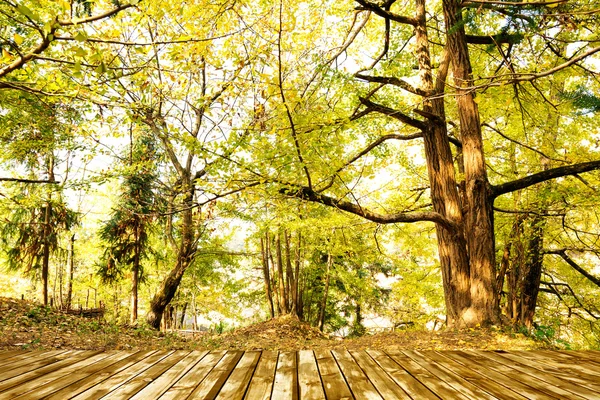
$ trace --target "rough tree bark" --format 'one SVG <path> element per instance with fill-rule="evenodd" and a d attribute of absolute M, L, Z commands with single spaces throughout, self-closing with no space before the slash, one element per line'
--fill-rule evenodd
<path fill-rule="evenodd" d="M 494 228 L 493 219 L 493 201 L 490 197 L 491 189 L 487 176 L 478 106 L 475 100 L 475 92 L 468 88 L 473 86 L 472 70 L 461 8 L 461 0 L 443 0 L 443 9 L 447 35 L 447 49 L 451 55 L 454 83 L 457 88 L 455 97 L 459 115 L 464 169 L 463 201 L 464 217 L 464 235 L 467 239 L 469 257 L 471 306 L 465 317 L 466 324 L 498 322 L 499 318 L 496 284 Z"/>

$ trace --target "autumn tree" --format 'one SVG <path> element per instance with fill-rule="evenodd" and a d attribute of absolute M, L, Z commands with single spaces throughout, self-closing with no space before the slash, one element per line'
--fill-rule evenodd
<path fill-rule="evenodd" d="M 21 269 L 27 274 L 39 277 L 42 283 L 42 297 L 44 305 L 48 304 L 48 278 L 51 255 L 58 250 L 60 233 L 72 228 L 78 221 L 76 213 L 69 208 L 63 194 L 70 166 L 69 153 L 73 148 L 74 125 L 79 118 L 79 114 L 68 104 L 49 100 L 45 101 L 25 93 L 16 92 L 8 94 L 3 94 L 4 104 L 3 124 L 0 130 L 0 140 L 3 150 L 0 160 L 7 170 L 13 172 L 14 177 L 6 180 L 15 182 L 10 197 L 12 211 L 2 229 L 2 240 L 8 255 L 9 266 L 14 269 Z M 58 182 L 57 175 L 61 176 L 65 181 Z"/>
<path fill-rule="evenodd" d="M 354 3 L 359 13 L 382 32 L 381 52 L 373 56 L 373 62 L 353 74 L 357 80 L 368 84 L 357 97 L 360 106 L 352 111 L 352 105 L 340 100 L 342 90 L 333 85 L 311 89 L 314 78 L 311 73 L 290 72 L 293 56 L 286 46 L 291 43 L 289 25 L 298 21 L 281 12 L 273 33 L 279 50 L 273 56 L 279 69 L 279 79 L 269 83 L 272 93 L 280 92 L 279 105 L 269 100 L 266 113 L 271 116 L 282 115 L 278 121 L 287 134 L 278 146 L 279 157 L 287 157 L 289 174 L 265 172 L 262 179 L 271 182 L 283 194 L 337 208 L 383 224 L 429 221 L 435 223 L 444 288 L 448 323 L 457 326 L 491 323 L 500 321 L 500 290 L 498 286 L 494 221 L 494 203 L 499 198 L 551 180 L 598 169 L 600 164 L 590 152 L 566 158 L 547 168 L 531 169 L 509 181 L 494 172 L 495 168 L 487 157 L 486 140 L 495 135 L 507 136 L 493 124 L 503 112 L 502 108 L 491 104 L 483 111 L 478 104 L 488 96 L 512 96 L 517 111 L 527 120 L 528 106 L 517 107 L 525 101 L 550 102 L 554 85 L 564 81 L 564 74 L 571 73 L 593 82 L 595 74 L 591 60 L 598 51 L 585 23 L 594 23 L 594 10 L 583 4 L 549 4 L 443 1 L 440 8 L 420 0 L 411 5 L 388 2 L 383 4 L 360 0 Z M 361 178 L 360 162 L 390 140 L 420 141 L 427 168 L 426 190 L 431 202 L 417 209 L 406 208 L 390 213 L 390 206 L 377 208 L 354 190 Z M 352 137 L 360 137 L 356 131 L 366 127 L 365 118 L 369 123 L 387 127 L 399 133 L 380 134 L 357 151 L 331 150 L 331 138 L 339 128 Z M 345 118 L 329 116 L 328 129 L 318 125 L 325 117 L 313 110 L 333 110 L 337 101 L 337 110 L 348 110 Z M 337 71 L 325 72 L 327 64 L 314 67 L 321 79 L 335 79 Z M 311 92 L 321 94 L 324 102 L 309 101 Z M 521 144 L 524 149 L 538 147 L 539 141 Z M 577 51 L 558 44 L 577 42 Z M 395 121 L 397 125 L 378 122 L 382 117 Z M 324 144 L 311 132 L 330 138 Z M 355 32 L 364 26 L 357 22 L 349 32 Z M 289 4 L 280 1 L 280 10 L 291 8 Z M 344 43 L 340 46 L 349 53 L 353 47 Z M 351 68 L 341 65 L 339 75 Z M 575 9 L 578 17 L 568 17 Z M 340 152 L 347 158 L 340 162 Z M 574 113 L 566 111 L 565 118 Z"/>

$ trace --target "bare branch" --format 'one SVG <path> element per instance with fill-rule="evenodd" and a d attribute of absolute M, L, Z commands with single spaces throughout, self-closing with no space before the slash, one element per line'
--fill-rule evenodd
<path fill-rule="evenodd" d="M 25 183 L 46 184 L 59 184 L 60 182 L 53 180 L 36 180 L 32 179 L 14 178 L 4 178 L 0 177 L 0 182 L 14 182 Z"/>
<path fill-rule="evenodd" d="M 423 137 L 421 133 L 415 133 L 410 135 L 403 135 L 393 134 L 385 135 L 377 139 L 366 147 L 361 151 L 351 158 L 335 171 L 330 179 L 328 184 L 324 187 L 316 191 L 321 192 L 329 188 L 333 185 L 335 178 L 340 172 L 353 163 L 362 157 L 381 144 L 388 140 L 411 140 Z"/>
<path fill-rule="evenodd" d="M 290 108 L 286 99 L 283 84 L 284 84 L 282 60 L 282 51 L 281 44 L 283 32 L 283 0 L 280 0 L 279 15 L 279 27 L 277 44 L 278 52 L 278 82 L 279 90 L 282 102 L 285 108 L 287 117 L 289 122 L 294 144 L 299 161 L 305 173 L 309 188 L 312 188 L 312 181 L 310 173 L 303 157 L 299 142 L 294 120 L 293 119 Z"/>
<path fill-rule="evenodd" d="M 389 84 L 399 87 L 411 93 L 425 97 L 429 96 L 430 94 L 423 90 L 414 87 L 407 82 L 401 79 L 394 77 L 386 77 L 370 76 L 358 73 L 354 75 L 359 79 L 370 82 L 378 83 Z"/>
<path fill-rule="evenodd" d="M 359 97 L 360 102 L 372 111 L 374 111 L 394 118 L 406 124 L 414 127 L 420 130 L 425 130 L 426 126 L 424 122 L 421 121 L 408 116 L 399 111 L 393 109 L 373 102 L 365 98 Z"/>
<path fill-rule="evenodd" d="M 296 186 L 296 187 L 281 188 L 280 193 L 288 196 L 329 206 L 360 216 L 371 221 L 383 224 L 398 223 L 410 223 L 426 221 L 434 222 L 449 230 L 454 231 L 458 228 L 455 223 L 436 212 L 431 211 L 425 212 L 407 212 L 392 214 L 380 214 L 364 208 L 357 204 L 344 200 L 335 198 L 318 193 L 307 187 Z"/>
<path fill-rule="evenodd" d="M 384 18 L 397 22 L 414 26 L 416 26 L 418 22 L 415 18 L 399 15 L 392 12 L 386 10 L 382 8 L 378 5 L 369 1 L 363 0 L 354 0 L 363 7 L 357 9 L 360 9 L 371 11 L 377 15 Z"/>
<path fill-rule="evenodd" d="M 499 185 L 491 185 L 491 195 L 492 199 L 504 194 L 527 188 L 527 187 L 553 179 L 566 176 L 600 169 L 600 161 L 590 161 L 592 162 L 587 162 L 549 169 L 529 176 Z"/>
<path fill-rule="evenodd" d="M 509 137 L 504 134 L 503 132 L 487 123 L 483 123 L 482 126 L 486 127 L 492 130 L 497 133 L 504 138 L 529 150 L 538 154 L 547 159 L 560 162 L 565 162 L 565 160 L 561 159 L 557 159 L 547 155 L 544 153 L 515 139 Z"/>
<path fill-rule="evenodd" d="M 465 1 L 460 5 L 463 7 L 474 6 L 472 5 L 478 6 L 484 4 L 492 5 L 511 6 L 523 6 L 527 7 L 532 6 L 543 6 L 556 5 L 568 2 L 568 0 L 553 0 L 545 2 L 511 2 L 488 0 L 468 0 L 470 1 Z"/>
<path fill-rule="evenodd" d="M 125 4 L 100 14 L 81 19 L 69 20 L 57 20 L 58 24 L 62 26 L 68 26 L 79 25 L 88 23 L 96 21 L 110 17 L 124 10 L 135 6 L 135 4 Z"/>
<path fill-rule="evenodd" d="M 515 34 L 505 33 L 493 35 L 484 36 L 472 35 L 466 35 L 466 39 L 468 43 L 473 44 L 494 45 L 499 44 L 508 43 L 512 44 L 520 42 L 524 36 L 519 33 Z"/>
<path fill-rule="evenodd" d="M 565 249 L 559 250 L 549 250 L 544 253 L 547 254 L 552 254 L 560 256 L 565 262 L 582 275 L 597 286 L 600 287 L 600 278 L 593 275 L 588 272 L 567 255 Z"/>
<path fill-rule="evenodd" d="M 537 73 L 513 73 L 484 78 L 480 78 L 483 79 L 494 80 L 494 82 L 462 88 L 462 90 L 476 90 L 490 87 L 494 87 L 521 82 L 527 82 L 549 76 L 555 73 L 578 63 L 593 54 L 600 52 L 600 47 L 595 47 L 583 53 L 570 59 L 564 63 L 543 72 Z"/>

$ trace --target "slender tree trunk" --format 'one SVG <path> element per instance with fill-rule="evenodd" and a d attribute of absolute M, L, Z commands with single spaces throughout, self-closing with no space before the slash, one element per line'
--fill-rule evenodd
<path fill-rule="evenodd" d="M 270 260 L 270 264 L 272 268 L 270 275 L 271 279 L 271 283 L 272 293 L 274 293 L 276 305 L 277 305 L 277 315 L 282 315 L 282 303 L 280 293 L 278 289 L 278 280 L 276 279 L 277 275 L 277 265 L 274 259 L 272 251 L 272 241 L 270 237 L 271 236 L 267 236 L 267 250 L 268 256 Z"/>
<path fill-rule="evenodd" d="M 279 286 L 279 290 L 281 302 L 281 312 L 284 314 L 288 314 L 288 307 L 287 309 L 288 301 L 287 294 L 285 288 L 285 282 L 282 252 L 281 236 L 281 232 L 278 232 L 275 238 L 276 254 L 277 267 Z"/>
<path fill-rule="evenodd" d="M 263 272 L 265 291 L 269 308 L 270 317 L 274 319 L 275 313 L 273 301 L 273 296 L 271 290 L 271 286 L 269 268 L 269 259 L 267 254 L 267 250 L 265 245 L 265 241 L 269 242 L 268 241 L 268 234 L 266 234 L 266 239 L 260 238 L 261 252 Z"/>
<path fill-rule="evenodd" d="M 186 302 L 185 302 L 182 308 L 182 312 L 179 323 L 179 329 L 184 329 L 184 325 L 185 319 L 188 303 Z"/>
<path fill-rule="evenodd" d="M 292 282 L 292 313 L 300 318 L 301 312 L 301 307 L 299 301 L 299 285 L 300 275 L 301 253 L 301 233 L 302 232 L 298 231 L 297 236 L 297 245 L 295 253 L 295 261 L 294 265 L 295 269 L 294 274 L 294 278 Z"/>
<path fill-rule="evenodd" d="M 193 224 L 193 186 L 190 175 L 186 181 L 187 185 L 186 197 L 183 202 L 184 208 L 182 212 L 181 233 L 181 239 L 177 259 L 177 264 L 162 283 L 158 291 L 150 302 L 150 309 L 146 317 L 148 324 L 155 329 L 159 329 L 162 317 L 165 309 L 169 304 L 175 295 L 184 273 L 193 261 L 196 253 L 197 247 L 194 235 Z"/>
<path fill-rule="evenodd" d="M 294 283 L 295 279 L 294 272 L 292 267 L 290 235 L 287 231 L 284 231 L 285 246 L 286 260 L 286 295 L 288 303 L 287 307 L 289 314 L 296 315 L 296 307 L 294 301 Z"/>
<path fill-rule="evenodd" d="M 323 332 L 324 326 L 325 316 L 327 301 L 329 287 L 330 281 L 330 275 L 333 262 L 333 258 L 331 254 L 328 254 L 326 270 L 325 281 L 324 289 L 319 311 L 318 322 L 319 330 Z"/>
<path fill-rule="evenodd" d="M 131 302 L 131 308 L 130 323 L 135 324 L 137 320 L 138 316 L 138 293 L 139 275 L 140 269 L 141 247 L 141 238 L 142 234 L 141 229 L 141 221 L 137 221 L 139 222 L 135 228 L 135 235 L 134 256 L 132 266 L 132 279 Z"/>
<path fill-rule="evenodd" d="M 71 308 L 72 300 L 72 295 L 74 272 L 74 249 L 75 235 L 73 234 L 70 239 L 68 253 L 68 259 L 67 263 L 68 267 L 68 279 L 66 301 L 66 306 L 65 306 L 67 310 Z"/>

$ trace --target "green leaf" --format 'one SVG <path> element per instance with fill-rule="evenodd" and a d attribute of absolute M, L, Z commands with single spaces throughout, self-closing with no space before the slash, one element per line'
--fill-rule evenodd
<path fill-rule="evenodd" d="M 37 20 L 38 18 L 29 8 L 24 5 L 18 5 L 17 8 L 18 11 L 22 14 L 33 20 Z"/>
<path fill-rule="evenodd" d="M 95 68 L 95 72 L 102 74 L 106 72 L 107 70 L 107 68 L 103 61 Z"/>
<path fill-rule="evenodd" d="M 81 31 L 80 30 L 74 38 L 76 40 L 80 42 L 82 42 L 86 41 L 88 37 L 87 36 L 84 32 Z"/>

